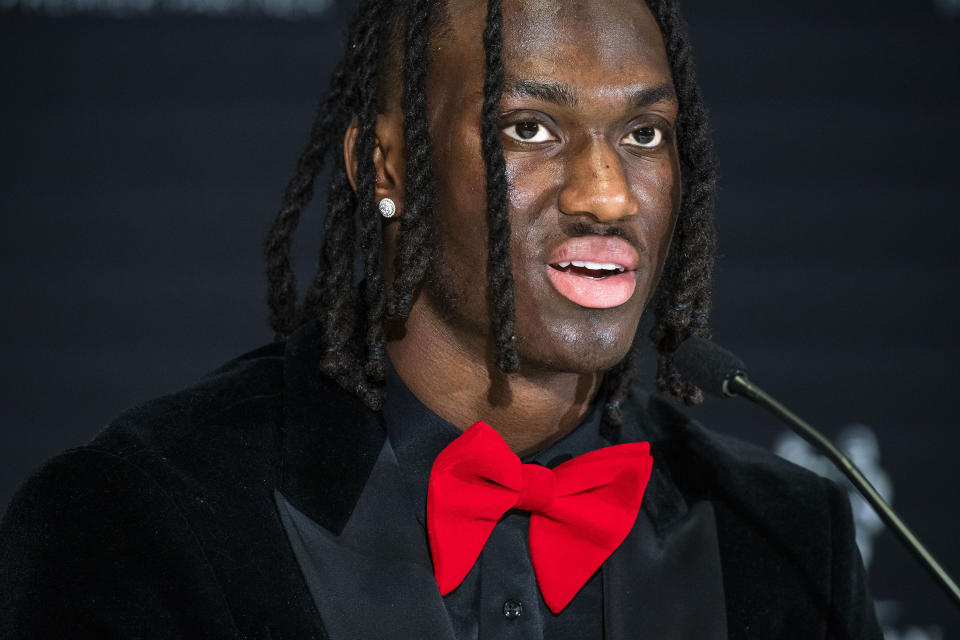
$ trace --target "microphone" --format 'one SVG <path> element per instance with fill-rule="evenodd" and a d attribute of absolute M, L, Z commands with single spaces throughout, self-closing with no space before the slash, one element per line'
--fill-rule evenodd
<path fill-rule="evenodd" d="M 680 374 L 707 393 L 721 397 L 742 396 L 764 407 L 785 421 L 792 430 L 822 453 L 849 479 L 878 515 L 946 591 L 955 603 L 960 607 L 960 588 L 884 500 L 859 469 L 823 435 L 748 379 L 744 363 L 730 352 L 707 340 L 691 337 L 681 343 L 674 355 L 674 363 Z"/>
<path fill-rule="evenodd" d="M 674 353 L 674 364 L 683 376 L 706 393 L 723 397 L 730 397 L 736 394 L 729 389 L 729 382 L 738 376 L 746 377 L 746 366 L 739 358 L 721 347 L 707 340 L 692 337 L 685 340 Z"/>

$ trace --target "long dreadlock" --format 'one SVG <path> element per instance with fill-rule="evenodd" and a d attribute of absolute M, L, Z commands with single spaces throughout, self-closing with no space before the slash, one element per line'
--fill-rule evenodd
<path fill-rule="evenodd" d="M 426 112 L 429 35 L 443 12 L 438 0 L 363 0 L 349 30 L 347 52 L 335 69 L 327 95 L 321 102 L 307 142 L 265 244 L 271 326 L 280 340 L 306 322 L 319 321 L 323 348 L 322 371 L 375 410 L 382 406 L 385 363 L 385 318 L 406 319 L 428 266 L 433 196 L 429 132 Z M 709 337 L 710 290 L 715 241 L 713 221 L 715 174 L 707 117 L 696 80 L 687 31 L 674 0 L 646 0 L 663 35 L 679 105 L 677 135 L 682 175 L 682 205 L 661 281 L 650 304 L 655 320 L 650 336 L 658 353 L 656 387 L 693 405 L 702 399 L 701 391 L 681 377 L 672 363 L 672 353 L 687 336 Z M 483 42 L 486 54 L 482 116 L 482 151 L 486 167 L 488 236 L 488 300 L 499 369 L 507 374 L 518 370 L 514 331 L 514 285 L 511 270 L 506 171 L 496 113 L 503 89 L 501 0 L 488 0 Z M 402 92 L 406 157 L 405 209 L 399 223 L 396 274 L 391 293 L 386 291 L 381 262 L 382 226 L 375 202 L 374 132 L 384 81 L 378 74 L 386 53 L 403 46 Z M 315 277 L 300 303 L 291 262 L 291 243 L 302 211 L 312 198 L 316 180 L 328 156 L 335 159 L 327 200 L 324 240 Z M 636 336 L 628 355 L 604 376 L 607 396 L 604 421 L 615 426 L 635 375 L 641 339 Z M 351 188 L 343 162 L 343 133 L 355 117 L 358 129 L 353 156 L 358 159 L 356 193 Z M 353 275 L 354 256 L 362 257 L 364 278 L 361 297 Z"/>

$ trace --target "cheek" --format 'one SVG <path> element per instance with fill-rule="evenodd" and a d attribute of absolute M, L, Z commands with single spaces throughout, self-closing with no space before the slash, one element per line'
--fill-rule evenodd
<path fill-rule="evenodd" d="M 545 160 L 541 157 L 533 157 L 532 153 L 528 158 L 506 155 L 506 164 L 508 184 L 508 201 L 512 217 L 531 217 L 535 212 L 549 210 L 549 200 L 555 199 L 562 173 L 562 168 L 558 163 Z"/>
<path fill-rule="evenodd" d="M 506 160 L 508 184 L 508 203 L 512 237 L 512 260 L 515 273 L 543 270 L 545 245 L 543 236 L 556 226 L 556 221 L 547 219 L 552 215 L 559 216 L 556 205 L 557 195 L 562 177 L 562 168 L 558 163 L 539 157 L 508 156 Z M 528 283 L 517 281 L 517 287 L 527 286 Z M 539 278 L 534 278 L 534 282 L 539 282 Z"/>
<path fill-rule="evenodd" d="M 680 204 L 681 195 L 679 166 L 674 154 L 667 161 L 642 165 L 631 175 L 631 182 L 637 199 L 640 203 L 641 211 L 638 222 L 641 226 L 647 250 L 650 255 L 652 265 L 658 274 L 664 262 L 669 249 Z"/>
<path fill-rule="evenodd" d="M 433 217 L 448 256 L 463 256 L 474 262 L 486 252 L 487 229 L 485 207 L 485 167 L 482 159 L 479 137 L 462 133 L 455 127 L 447 127 L 452 133 L 434 139 L 433 175 L 436 186 Z"/>

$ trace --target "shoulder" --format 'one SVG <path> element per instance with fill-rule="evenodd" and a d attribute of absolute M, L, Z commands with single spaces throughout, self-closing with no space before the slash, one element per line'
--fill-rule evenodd
<path fill-rule="evenodd" d="M 4 520 L 4 534 L 10 534 L 12 521 L 32 517 L 42 521 L 66 524 L 69 513 L 84 520 L 84 509 L 94 513 L 103 510 L 139 511 L 138 506 L 151 504 L 161 512 L 193 496 L 199 499 L 217 484 L 235 479 L 240 468 L 247 474 L 254 470 L 243 464 L 251 451 L 268 455 L 279 413 L 282 381 L 282 345 L 270 345 L 234 359 L 185 389 L 147 401 L 120 414 L 88 444 L 65 452 L 49 460 L 31 475 L 15 495 Z"/>
<path fill-rule="evenodd" d="M 95 619 L 133 637 L 159 632 L 149 626 L 163 621 L 165 629 L 202 630 L 205 637 L 230 637 L 235 629 L 208 554 L 208 540 L 216 531 L 213 514 L 235 505 L 257 512 L 260 501 L 269 509 L 267 479 L 272 471 L 282 384 L 282 345 L 271 345 L 237 358 L 186 389 L 148 401 L 121 414 L 88 445 L 64 452 L 47 462 L 25 482 L 11 501 L 0 527 L 0 635 L 16 638 L 83 628 Z M 263 500 L 254 488 L 262 485 Z"/>
<path fill-rule="evenodd" d="M 794 511 L 798 509 L 820 512 L 821 508 L 830 507 L 836 495 L 843 495 L 842 490 L 835 484 L 760 447 L 740 439 L 713 431 L 691 418 L 671 403 L 646 392 L 639 392 L 636 396 L 636 418 L 646 430 L 653 433 L 654 445 L 669 464 L 674 480 L 689 492 L 716 500 L 722 500 L 765 509 L 782 505 Z"/>
<path fill-rule="evenodd" d="M 251 351 L 221 366 L 192 385 L 181 390 L 149 400 L 122 413 L 110 423 L 88 444 L 62 453 L 41 466 L 21 488 L 20 495 L 39 495 L 57 486 L 76 491 L 83 483 L 99 488 L 100 483 L 111 481 L 128 486 L 150 482 L 163 486 L 165 476 L 188 473 L 193 474 L 230 462 L 227 458 L 243 449 L 260 447 L 271 439 L 282 414 L 283 344 L 277 343 Z"/>
<path fill-rule="evenodd" d="M 276 464 L 277 444 L 283 411 L 283 343 L 276 343 L 247 353 L 221 366 L 194 384 L 179 391 L 149 400 L 120 414 L 87 445 L 61 455 L 40 469 L 33 478 L 34 484 L 51 482 L 54 476 L 67 473 L 74 475 L 74 486 L 100 482 L 96 469 L 112 468 L 136 475 L 171 496 L 176 503 L 206 500 L 219 493 L 230 492 L 232 484 L 247 484 L 270 475 Z"/>
<path fill-rule="evenodd" d="M 758 446 L 707 429 L 664 400 L 640 392 L 634 404 L 637 419 L 650 434 L 655 465 L 659 460 L 688 503 L 707 499 L 714 509 L 731 629 L 752 630 L 751 637 L 778 637 L 801 619 L 811 630 L 809 637 L 880 638 L 860 557 L 854 542 L 854 527 L 847 491 L 835 483 L 787 461 Z"/>
<path fill-rule="evenodd" d="M 73 469 L 81 483 L 96 459 L 100 466 L 130 467 L 172 494 L 178 495 L 187 490 L 197 493 L 236 478 L 237 470 L 242 468 L 246 474 L 262 473 L 266 467 L 251 462 L 266 459 L 275 448 L 278 426 L 282 415 L 283 343 L 277 343 L 247 353 L 221 366 L 188 387 L 147 401 L 125 411 L 115 418 L 89 444 L 56 457 L 33 476 L 50 476 L 57 469 Z"/>
<path fill-rule="evenodd" d="M 184 389 L 152 399 L 125 411 L 112 421 L 87 445 L 66 451 L 44 464 L 28 480 L 21 491 L 36 491 L 60 480 L 76 483 L 88 475 L 92 485 L 104 480 L 104 469 L 125 470 L 162 484 L 160 476 L 188 472 L 193 473 L 228 462 L 225 458 L 242 449 L 258 447 L 271 440 L 282 415 L 283 359 L 283 343 L 278 343 L 257 349 L 230 361 Z"/>
<path fill-rule="evenodd" d="M 830 529 L 840 529 L 840 535 L 852 537 L 853 529 L 847 493 L 833 482 L 781 458 L 767 450 L 739 439 L 710 430 L 663 399 L 644 395 L 640 418 L 655 435 L 651 446 L 656 460 L 658 452 L 666 471 L 688 501 L 709 500 L 714 508 L 722 544 L 724 536 L 731 541 L 730 548 L 746 553 L 751 540 L 776 556 L 802 558 L 804 564 L 820 565 L 816 572 L 828 570 L 836 532 Z"/>
<path fill-rule="evenodd" d="M 128 458 L 149 452 L 164 456 L 178 453 L 184 442 L 214 439 L 222 443 L 238 437 L 253 428 L 261 430 L 276 418 L 280 409 L 283 383 L 283 343 L 276 343 L 257 349 L 228 362 L 182 390 L 155 398 L 125 411 L 114 419 L 88 446 Z"/>

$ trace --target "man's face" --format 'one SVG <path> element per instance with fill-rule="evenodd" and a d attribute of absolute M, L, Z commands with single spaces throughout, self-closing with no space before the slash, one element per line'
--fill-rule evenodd
<path fill-rule="evenodd" d="M 501 137 L 508 176 L 509 217 L 512 230 L 512 266 L 516 287 L 516 340 L 523 374 L 539 371 L 597 372 L 611 367 L 626 355 L 644 309 L 654 289 L 668 250 L 680 199 L 680 174 L 673 131 L 678 110 L 660 30 L 642 0 L 559 2 L 544 0 L 505 0 L 503 7 L 505 89 L 500 110 Z M 486 287 L 487 239 L 485 169 L 481 152 L 480 120 L 484 66 L 482 39 L 486 2 L 450 0 L 450 27 L 433 36 L 428 94 L 437 194 L 435 208 L 440 252 L 424 286 L 428 306 L 465 347 L 491 353 Z"/>

